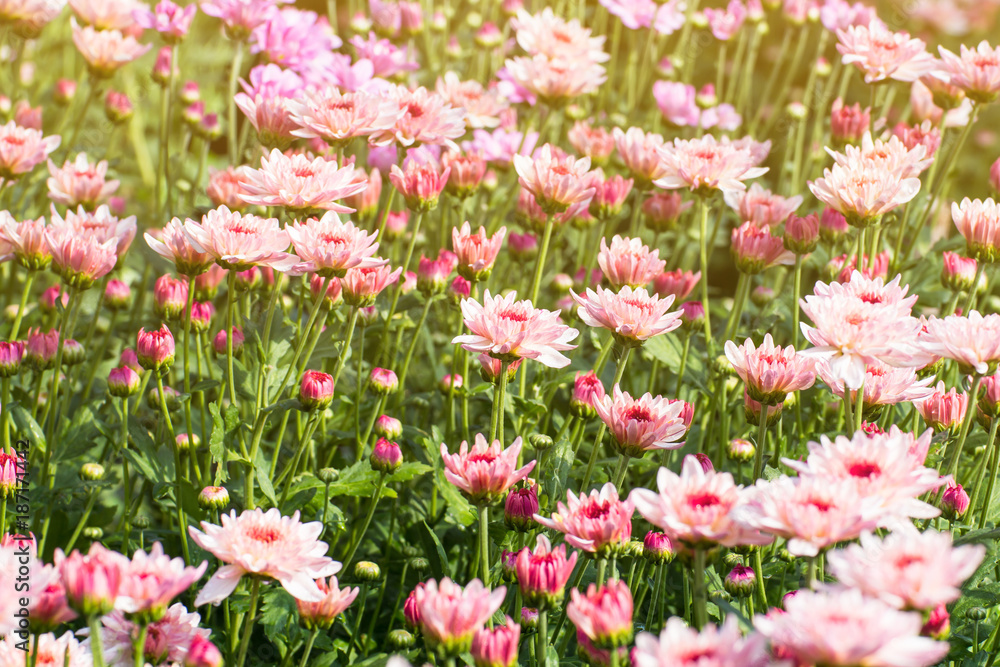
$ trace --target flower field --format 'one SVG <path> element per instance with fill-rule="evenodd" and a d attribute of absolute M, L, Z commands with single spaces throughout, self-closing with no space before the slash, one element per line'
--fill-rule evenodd
<path fill-rule="evenodd" d="M 0 667 L 286 666 L 595 667 L 992 667 L 1000 654 L 1000 248 L 997 1 L 947 0 L 869 4 L 836 0 L 304 0 L 0 0 Z"/>

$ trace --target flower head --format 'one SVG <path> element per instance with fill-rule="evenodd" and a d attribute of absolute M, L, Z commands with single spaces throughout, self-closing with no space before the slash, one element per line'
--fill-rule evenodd
<path fill-rule="evenodd" d="M 931 318 L 925 322 L 926 333 L 920 339 L 922 348 L 932 356 L 955 360 L 964 374 L 992 375 L 1000 361 L 1000 315 L 993 313 L 984 316 L 973 310 L 966 316 L 951 315 L 944 318 Z"/>
<path fill-rule="evenodd" d="M 635 508 L 631 500 L 622 501 L 612 483 L 608 482 L 599 490 L 593 490 L 589 495 L 582 493 L 578 496 L 567 490 L 567 503 L 558 502 L 556 511 L 548 519 L 536 514 L 535 519 L 539 524 L 562 533 L 566 536 L 566 542 L 579 549 L 604 556 L 616 553 L 627 545 L 631 537 L 632 525 L 631 521 Z"/>
<path fill-rule="evenodd" d="M 961 203 L 952 203 L 952 218 L 957 228 L 965 239 L 969 256 L 981 262 L 994 263 L 1000 261 L 1000 209 L 993 199 L 979 200 L 964 198 Z"/>
<path fill-rule="evenodd" d="M 517 155 L 513 157 L 514 167 L 518 174 L 520 185 L 533 195 L 538 204 L 546 214 L 550 215 L 564 212 L 572 206 L 588 201 L 594 194 L 594 188 L 589 186 L 585 177 L 590 167 L 590 158 L 576 159 L 570 156 L 560 157 L 553 149 L 552 145 L 546 144 L 532 157 Z"/>
<path fill-rule="evenodd" d="M 147 243 L 153 251 L 174 263 L 178 273 L 189 277 L 203 274 L 214 262 L 214 258 L 207 253 L 196 250 L 191 240 L 185 232 L 185 223 L 174 217 L 163 229 L 145 233 L 144 237 Z"/>
<path fill-rule="evenodd" d="M 119 68 L 137 59 L 151 49 L 153 45 L 142 45 L 132 35 L 126 36 L 120 31 L 115 29 L 105 30 L 97 30 L 91 26 L 80 27 L 75 18 L 71 18 L 72 38 L 75 45 L 87 62 L 89 69 L 94 76 L 102 79 L 111 77 Z"/>
<path fill-rule="evenodd" d="M 453 656 L 469 650 L 472 644 L 474 635 L 503 603 L 506 591 L 505 586 L 492 590 L 485 588 L 480 580 L 475 579 L 463 588 L 448 578 L 438 582 L 433 579 L 419 585 L 412 593 L 414 615 L 425 641 L 430 648 L 448 656 Z"/>
<path fill-rule="evenodd" d="M 566 584 L 577 562 L 576 552 L 567 559 L 565 546 L 561 545 L 553 549 L 548 538 L 540 534 L 536 539 L 536 544 L 533 550 L 526 547 L 517 554 L 515 568 L 519 587 L 526 603 L 540 609 L 550 609 L 563 598 Z"/>
<path fill-rule="evenodd" d="M 162 618 L 173 599 L 186 590 L 203 575 L 209 563 L 205 560 L 197 567 L 186 567 L 183 558 L 172 558 L 165 554 L 160 543 L 156 542 L 148 553 L 140 550 L 134 553 L 130 562 L 123 569 L 122 583 L 116 608 L 126 613 L 139 616 L 152 623 Z"/>
<path fill-rule="evenodd" d="M 375 240 L 377 232 L 369 233 L 357 227 L 350 221 L 342 222 L 334 211 L 329 211 L 319 220 L 312 218 L 303 223 L 293 222 L 287 229 L 287 233 L 298 256 L 303 262 L 295 267 L 295 272 L 313 272 L 323 277 L 343 276 L 349 268 L 366 268 L 387 264 L 386 260 L 371 257 L 377 252 L 379 245 Z"/>
<path fill-rule="evenodd" d="M 594 401 L 596 413 L 608 427 L 615 441 L 619 452 L 627 456 L 640 458 L 649 450 L 676 449 L 684 445 L 680 440 L 686 434 L 691 416 L 685 413 L 691 411 L 690 405 L 680 400 L 673 400 L 647 393 L 640 397 L 634 398 L 615 384 L 613 394 Z"/>
<path fill-rule="evenodd" d="M 572 298 L 581 306 L 577 312 L 581 320 L 589 326 L 609 329 L 620 342 L 632 346 L 640 345 L 650 338 L 673 330 L 680 326 L 680 311 L 668 312 L 674 301 L 672 294 L 662 298 L 648 293 L 645 288 L 634 289 L 626 285 L 617 292 L 599 287 L 595 291 L 588 288 L 583 296 L 571 291 Z"/>
<path fill-rule="evenodd" d="M 434 163 L 420 163 L 415 160 L 410 160 L 405 163 L 403 170 L 392 164 L 389 177 L 392 184 L 403 197 L 409 209 L 413 211 L 425 212 L 436 207 L 441 193 L 447 184 L 450 173 L 450 169 L 446 167 L 442 170 Z"/>
<path fill-rule="evenodd" d="M 745 181 L 766 173 L 767 169 L 759 166 L 770 147 L 770 141 L 760 145 L 762 155 L 757 154 L 752 146 L 742 141 L 732 141 L 726 138 L 717 141 L 710 133 L 699 138 L 688 140 L 678 139 L 657 149 L 662 161 L 663 175 L 654 181 L 654 185 L 666 189 L 687 188 L 696 193 L 708 193 L 714 190 L 729 191 L 741 191 L 745 189 Z"/>
<path fill-rule="evenodd" d="M 120 594 L 124 573 L 128 565 L 128 560 L 122 555 L 107 549 L 96 541 L 85 556 L 76 550 L 67 556 L 57 548 L 54 560 L 65 588 L 68 606 L 84 617 L 106 614 L 112 610 Z"/>
<path fill-rule="evenodd" d="M 344 300 L 349 305 L 357 307 L 365 307 L 373 305 L 378 295 L 389 285 L 397 281 L 402 271 L 402 266 L 393 270 L 387 263 L 378 266 L 368 267 L 358 267 L 347 270 L 344 277 L 340 279 Z"/>
<path fill-rule="evenodd" d="M 101 161 L 94 164 L 90 163 L 86 153 L 79 153 L 74 162 L 66 161 L 61 169 L 49 160 L 50 177 L 47 182 L 50 200 L 71 207 L 82 205 L 88 209 L 94 208 L 118 189 L 119 181 L 115 180 L 107 181 L 105 177 L 108 166 L 106 161 Z"/>
<path fill-rule="evenodd" d="M 41 163 L 60 145 L 61 139 L 58 135 L 54 136 L 44 137 L 40 130 L 20 126 L 12 120 L 0 127 L 0 177 L 7 179 L 14 179 L 32 170 Z"/>
<path fill-rule="evenodd" d="M 605 277 L 615 290 L 625 285 L 634 288 L 644 287 L 663 271 L 666 261 L 659 258 L 659 250 L 650 251 L 640 238 L 624 238 L 614 235 L 610 248 L 602 237 L 598 258 L 598 263 Z"/>
<path fill-rule="evenodd" d="M 767 333 L 760 347 L 756 347 L 750 338 L 740 347 L 728 340 L 725 345 L 726 356 L 744 383 L 751 398 L 766 405 L 776 405 L 783 402 L 787 394 L 809 388 L 815 382 L 815 374 L 812 361 L 797 354 L 792 346 L 784 348 L 774 345 L 771 336 Z"/>
<path fill-rule="evenodd" d="M 485 228 L 480 227 L 478 233 L 472 234 L 470 225 L 467 220 L 461 227 L 452 228 L 452 246 L 458 260 L 458 271 L 460 276 L 471 281 L 484 281 L 490 276 L 494 263 L 501 248 L 506 231 L 506 227 L 502 227 L 491 236 L 487 236 Z"/>
<path fill-rule="evenodd" d="M 670 618 L 659 636 L 642 632 L 636 639 L 632 659 L 634 667 L 658 667 L 665 665 L 680 667 L 697 667 L 701 665 L 736 667 L 762 667 L 771 664 L 763 637 L 755 632 L 744 637 L 735 616 L 728 615 L 720 628 L 710 623 L 701 632 L 689 627 L 678 617 Z"/>
<path fill-rule="evenodd" d="M 470 650 L 475 667 L 512 667 L 517 663 L 520 634 L 521 627 L 508 616 L 504 625 L 500 625 L 491 629 L 481 628 L 475 632 Z"/>
<path fill-rule="evenodd" d="M 337 163 L 320 157 L 310 160 L 302 154 L 288 156 L 274 148 L 269 156 L 261 158 L 261 169 L 248 169 L 243 172 L 241 186 L 243 190 L 240 196 L 246 202 L 263 206 L 283 206 L 290 209 L 329 210 L 341 213 L 350 213 L 354 210 L 335 201 L 359 193 L 367 187 L 367 180 L 357 181 L 353 178 L 353 166 L 338 167 Z"/>
<path fill-rule="evenodd" d="M 973 101 L 979 103 L 989 103 L 995 101 L 1000 93 L 1000 48 L 993 47 L 984 39 L 973 49 L 960 44 L 960 53 L 957 55 L 940 46 L 938 47 L 946 76 L 950 85 L 958 87 Z"/>
<path fill-rule="evenodd" d="M 300 620 L 306 629 L 324 629 L 332 626 L 337 617 L 345 611 L 357 597 L 360 591 L 358 587 L 352 587 L 339 588 L 337 577 L 330 577 L 329 580 L 317 579 L 315 583 L 323 595 L 322 599 L 314 603 L 296 599 L 296 603 L 298 608 Z"/>
<path fill-rule="evenodd" d="M 205 253 L 226 269 L 244 272 L 254 266 L 266 266 L 279 271 L 287 271 L 298 263 L 298 257 L 285 251 L 290 244 L 289 234 L 280 225 L 277 219 L 246 215 L 231 211 L 225 205 L 204 214 L 200 223 L 188 218 L 184 224 L 184 229 L 192 247 L 196 252 Z"/>
<path fill-rule="evenodd" d="M 925 43 L 921 39 L 911 38 L 907 32 L 893 32 L 879 19 L 873 18 L 868 25 L 851 25 L 845 29 L 836 31 L 839 42 L 836 47 L 841 54 L 843 65 L 855 64 L 864 74 L 866 83 L 870 84 L 892 78 L 898 81 L 911 82 L 928 73 L 936 67 L 935 59 L 927 52 Z"/>
<path fill-rule="evenodd" d="M 448 480 L 466 494 L 473 503 L 487 505 L 498 502 L 509 488 L 527 476 L 535 466 L 535 460 L 518 469 L 516 466 L 523 442 L 518 436 L 508 449 L 503 449 L 502 443 L 496 439 L 491 445 L 482 434 L 477 434 L 471 451 L 467 442 L 463 441 L 457 454 L 449 454 L 447 445 L 441 443 L 441 454 L 445 467 L 445 475 Z"/>
<path fill-rule="evenodd" d="M 571 600 L 566 610 L 566 615 L 583 634 L 599 648 L 614 648 L 630 644 L 633 632 L 632 616 L 633 612 L 633 602 L 631 593 L 627 585 L 619 580 L 610 580 L 599 589 L 596 584 L 591 584 L 585 594 L 574 588 L 571 592 Z"/>

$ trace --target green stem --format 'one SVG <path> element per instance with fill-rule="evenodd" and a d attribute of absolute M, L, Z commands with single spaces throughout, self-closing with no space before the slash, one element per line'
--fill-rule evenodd
<path fill-rule="evenodd" d="M 251 589 L 249 607 L 246 618 L 244 631 L 240 646 L 237 662 L 237 667 L 242 667 L 245 663 L 247 651 L 249 647 L 256 615 L 259 600 L 260 578 L 256 576 L 252 576 L 253 581 Z"/>
<path fill-rule="evenodd" d="M 537 302 L 538 294 L 546 260 L 554 223 L 553 217 L 550 213 L 546 218 L 542 240 L 536 262 L 530 293 L 530 300 L 533 304 Z"/>
<path fill-rule="evenodd" d="M 967 317 L 975 303 L 980 282 L 986 265 L 983 261 L 977 262 L 977 267 L 975 277 L 971 287 L 968 292 L 963 308 L 962 315 Z"/>
<path fill-rule="evenodd" d="M 796 253 L 794 272 L 793 313 L 793 347 L 798 348 L 800 332 L 800 306 L 799 302 L 802 286 L 801 287 L 802 278 L 803 256 Z"/>
<path fill-rule="evenodd" d="M 128 555 L 128 543 L 130 538 L 131 528 L 130 521 L 131 483 L 128 466 L 128 460 L 124 453 L 128 446 L 128 399 L 123 397 L 121 401 L 121 440 L 120 445 L 122 456 L 123 500 L 122 533 L 122 544 L 121 553 Z"/>
<path fill-rule="evenodd" d="M 985 508 L 979 522 L 980 528 L 984 528 L 986 519 L 991 502 L 993 485 L 997 476 L 996 455 L 996 438 L 998 426 L 1000 426 L 1000 418 L 993 416 L 991 420 L 989 435 L 985 448 L 982 463 L 977 473 L 976 479 L 970 499 L 970 503 L 967 512 L 971 525 L 977 508 L 979 495 L 985 476 L 985 472 L 990 465 L 991 461 L 993 462 L 991 479 L 985 501 Z M 968 409 L 973 409 L 970 405 Z"/>
<path fill-rule="evenodd" d="M 627 470 L 629 458 L 626 454 L 619 454 L 619 456 L 613 480 L 616 489 L 620 491 L 622 490 L 622 486 Z"/>
<path fill-rule="evenodd" d="M 78 538 L 86 524 L 98 498 L 98 494 L 96 490 L 92 490 L 89 495 L 88 500 L 83 513 L 78 523 L 75 528 L 73 533 L 65 548 L 65 553 L 70 553 Z"/>
<path fill-rule="evenodd" d="M 955 445 L 945 458 L 948 462 L 948 473 L 954 477 L 958 470 L 958 466 L 971 423 L 973 415 L 976 413 L 976 409 L 979 389 L 983 379 L 983 376 L 976 374 L 970 394 L 965 417 L 962 424 L 958 440 L 953 443 Z"/>
<path fill-rule="evenodd" d="M 302 657 L 299 663 L 299 667 L 306 667 L 314 643 L 319 633 L 319 629 L 317 628 L 311 632 L 304 649 Z"/>
<path fill-rule="evenodd" d="M 302 456 L 312 438 L 319 423 L 320 412 L 316 411 L 310 414 L 309 422 L 307 425 L 293 459 L 277 480 L 278 483 L 285 479 L 284 487 L 279 505 L 284 505 L 286 501 Z"/>
<path fill-rule="evenodd" d="M 410 239 L 405 253 L 404 260 L 401 266 L 402 270 L 395 289 L 390 307 L 384 322 L 384 329 L 380 340 L 378 353 L 382 360 L 390 360 L 394 358 L 395 350 L 388 350 L 386 346 L 393 319 L 396 313 L 399 299 L 402 293 L 402 286 L 412 258 L 424 215 L 424 212 L 417 211 L 414 216 Z M 391 352 L 393 357 L 386 356 Z"/>
<path fill-rule="evenodd" d="M 479 545 L 480 577 L 481 581 L 485 587 L 489 588 L 490 584 L 490 557 L 488 525 L 488 505 L 484 504 L 479 506 Z"/>
<path fill-rule="evenodd" d="M 755 452 L 753 478 L 754 482 L 761 478 L 761 474 L 763 469 L 763 454 L 766 445 L 768 405 L 761 404 L 760 416 L 758 421 L 757 440 Z"/>
<path fill-rule="evenodd" d="M 365 535 L 372 520 L 375 510 L 380 499 L 386 482 L 386 475 L 383 471 L 380 476 L 376 486 L 376 490 L 366 515 L 358 538 L 343 561 L 344 564 L 343 571 L 347 572 L 360 545 L 363 541 Z"/>
<path fill-rule="evenodd" d="M 133 645 L 134 663 L 134 667 L 145 667 L 146 661 L 144 651 L 148 629 L 148 625 L 144 624 L 139 624 L 139 634 Z"/>
<path fill-rule="evenodd" d="M 335 388 L 345 365 L 348 354 L 350 350 L 351 344 L 359 313 L 359 308 L 353 308 L 348 322 L 345 342 L 338 359 L 333 378 Z M 359 377 L 359 382 L 362 380 Z"/>
<path fill-rule="evenodd" d="M 855 428 L 851 398 L 851 393 L 845 384 L 843 395 L 843 403 L 845 411 L 845 422 L 849 431 L 848 435 L 853 436 Z"/>
<path fill-rule="evenodd" d="M 181 500 L 181 492 L 184 468 L 181 464 L 180 450 L 176 445 L 175 434 L 165 399 L 163 380 L 159 371 L 155 370 L 148 371 L 155 374 L 161 411 L 164 417 L 169 437 L 169 446 L 174 453 L 175 471 L 175 502 L 183 554 L 186 563 L 191 563 L 187 537 L 186 517 Z"/>
<path fill-rule="evenodd" d="M 708 209 L 708 199 L 704 196 L 700 198 L 699 251 L 700 268 L 702 276 L 700 280 L 702 303 L 704 310 L 704 331 L 706 342 L 706 348 L 709 362 L 712 356 L 712 342 L 710 315 L 710 304 L 708 294 L 708 281 L 709 277 L 708 262 L 708 233 L 707 229 Z"/>
<path fill-rule="evenodd" d="M 692 580 L 692 591 L 695 628 L 700 631 L 707 623 L 707 590 L 705 578 L 706 556 L 704 549 L 698 548 L 694 548 L 693 568 L 691 572 Z M 757 575 L 762 577 L 762 572 Z"/>
<path fill-rule="evenodd" d="M 241 69 L 244 55 L 244 45 L 242 40 L 236 43 L 236 50 L 234 58 L 231 64 L 228 86 L 228 126 L 227 130 L 229 155 L 229 162 L 233 165 L 239 164 L 239 157 L 237 143 L 237 129 L 235 97 L 238 77 Z"/>
<path fill-rule="evenodd" d="M 88 625 L 90 630 L 91 650 L 94 667 L 103 667 L 105 666 L 101 636 L 101 629 L 100 616 L 95 614 L 88 617 Z"/>
<path fill-rule="evenodd" d="M 399 377 L 399 386 L 401 391 L 405 391 L 405 382 L 412 356 L 429 313 L 429 310 L 433 302 L 433 298 L 427 297 L 425 301 L 419 320 L 407 350 Z"/>
<path fill-rule="evenodd" d="M 756 585 L 757 591 L 761 604 L 761 610 L 765 613 L 768 609 L 768 604 L 764 578 L 764 573 L 761 554 L 762 548 L 758 546 L 754 552 L 754 568 L 756 572 Z"/>
<path fill-rule="evenodd" d="M 535 645 L 536 659 L 541 667 L 547 667 L 547 651 L 548 643 L 547 620 L 547 611 L 539 610 L 538 629 L 535 640 Z"/>
<path fill-rule="evenodd" d="M 12 329 L 8 340 L 12 341 L 16 340 L 19 333 L 21 324 L 26 307 L 27 300 L 33 283 L 36 271 L 28 269 L 18 309 Z M 12 263 L 10 271 L 14 272 L 14 266 Z"/>

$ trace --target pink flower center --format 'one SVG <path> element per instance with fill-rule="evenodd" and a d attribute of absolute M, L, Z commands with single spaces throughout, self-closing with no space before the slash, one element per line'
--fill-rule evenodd
<path fill-rule="evenodd" d="M 626 420 L 638 421 L 643 422 L 648 422 L 652 421 L 652 416 L 650 411 L 647 407 L 640 405 L 633 405 L 626 409 L 623 415 Z"/>
<path fill-rule="evenodd" d="M 818 498 L 810 498 L 804 503 L 817 509 L 822 512 L 828 512 L 833 508 L 833 504 L 825 500 Z"/>
<path fill-rule="evenodd" d="M 410 103 L 407 107 L 407 114 L 412 118 L 418 118 L 424 115 L 424 110 L 419 104 L 415 103 Z"/>
<path fill-rule="evenodd" d="M 720 500 L 717 495 L 707 492 L 695 494 L 688 498 L 688 504 L 693 508 L 700 509 L 709 507 L 720 504 Z"/>
<path fill-rule="evenodd" d="M 493 462 L 498 457 L 494 454 L 487 450 L 488 451 L 474 453 L 470 454 L 467 459 L 467 462 L 472 463 L 484 462 L 489 463 Z"/>
<path fill-rule="evenodd" d="M 281 532 L 270 526 L 249 526 L 245 532 L 246 536 L 253 540 L 267 544 L 271 544 L 281 539 Z"/>
<path fill-rule="evenodd" d="M 870 477 L 879 475 L 881 471 L 879 465 L 869 462 L 858 462 L 848 466 L 848 472 L 851 476 L 856 477 L 870 478 Z"/>
<path fill-rule="evenodd" d="M 325 234 L 320 236 L 320 240 L 326 245 L 330 246 L 330 245 L 339 247 L 348 245 L 348 241 L 339 234 Z"/>
<path fill-rule="evenodd" d="M 610 511 L 610 503 L 606 501 L 599 503 L 595 501 L 590 503 L 583 508 L 582 513 L 584 516 L 590 519 L 599 519 L 605 517 Z"/>
<path fill-rule="evenodd" d="M 327 109 L 332 111 L 341 110 L 353 111 L 355 107 L 355 101 L 343 98 L 339 98 L 341 99 L 328 101 L 326 105 Z"/>
<path fill-rule="evenodd" d="M 553 173 L 561 176 L 568 175 L 572 172 L 564 165 L 558 164 L 551 167 L 550 171 Z"/>
<path fill-rule="evenodd" d="M 295 177 L 302 178 L 311 178 L 316 175 L 314 170 L 309 166 L 303 166 L 292 169 L 293 173 Z"/>
<path fill-rule="evenodd" d="M 883 302 L 883 299 L 881 295 L 874 293 L 865 293 L 859 296 L 860 300 L 865 303 L 872 304 L 879 304 Z"/>
<path fill-rule="evenodd" d="M 27 142 L 24 137 L 17 135 L 7 135 L 1 138 L 5 143 L 19 146 L 23 145 Z"/>
<path fill-rule="evenodd" d="M 517 307 L 516 305 L 498 312 L 498 317 L 504 320 L 519 322 L 527 322 L 529 319 L 529 314 L 523 308 Z"/>

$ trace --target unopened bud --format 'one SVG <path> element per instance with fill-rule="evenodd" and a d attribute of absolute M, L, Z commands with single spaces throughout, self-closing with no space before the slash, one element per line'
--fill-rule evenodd
<path fill-rule="evenodd" d="M 100 463 L 84 463 L 80 469 L 80 478 L 85 481 L 100 481 L 105 476 L 105 469 Z"/>

